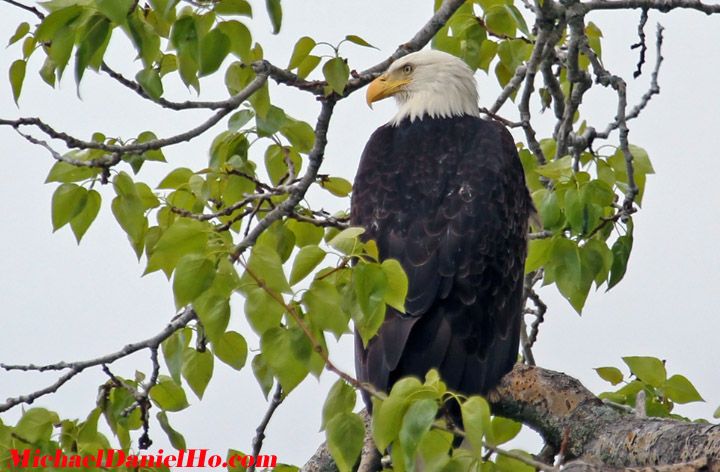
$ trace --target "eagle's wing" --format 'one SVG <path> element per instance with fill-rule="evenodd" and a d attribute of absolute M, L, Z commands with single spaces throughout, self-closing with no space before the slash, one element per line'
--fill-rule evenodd
<path fill-rule="evenodd" d="M 397 258 L 409 277 L 409 287 L 405 315 L 388 308 L 386 319 L 375 338 L 366 346 L 356 337 L 356 361 L 359 378 L 385 391 L 399 378 L 406 375 L 422 376 L 431 368 L 438 368 L 449 387 L 467 393 L 480 393 L 492 388 L 511 367 L 516 359 L 521 311 L 522 281 L 528 216 L 532 206 L 513 139 L 503 126 L 466 116 L 449 119 L 428 119 L 379 128 L 371 137 L 363 154 L 353 190 L 351 224 L 366 227 L 366 237 L 377 241 L 381 258 Z"/>

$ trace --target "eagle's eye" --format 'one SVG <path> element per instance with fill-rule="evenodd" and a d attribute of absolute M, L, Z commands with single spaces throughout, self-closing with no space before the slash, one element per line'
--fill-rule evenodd
<path fill-rule="evenodd" d="M 406 74 L 410 74 L 413 70 L 413 66 L 409 64 L 403 67 L 403 72 Z"/>

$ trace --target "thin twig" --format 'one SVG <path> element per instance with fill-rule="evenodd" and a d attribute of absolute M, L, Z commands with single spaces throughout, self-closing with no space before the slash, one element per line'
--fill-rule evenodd
<path fill-rule="evenodd" d="M 39 19 L 41 20 L 45 18 L 44 14 L 36 8 L 25 5 L 15 0 L 1 0 L 4 2 L 15 6 L 31 13 L 35 15 Z"/>

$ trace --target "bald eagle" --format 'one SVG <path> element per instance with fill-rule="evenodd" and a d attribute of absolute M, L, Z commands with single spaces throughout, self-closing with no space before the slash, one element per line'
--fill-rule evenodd
<path fill-rule="evenodd" d="M 372 82 L 367 89 L 367 104 L 393 96 L 400 110 L 389 123 L 375 130 L 365 147 L 353 187 L 350 224 L 365 228 L 364 238 L 376 240 L 381 258 L 398 259 L 410 279 L 405 314 L 388 307 L 385 320 L 376 336 L 365 345 L 356 333 L 356 366 L 358 379 L 386 392 L 397 380 L 408 375 L 423 378 L 430 369 L 436 368 L 450 389 L 467 395 L 488 393 L 514 365 L 518 351 L 528 219 L 533 208 L 513 138 L 501 124 L 479 118 L 477 86 L 472 71 L 462 60 L 446 53 L 429 50 L 410 54 L 394 62 L 387 71 Z"/>

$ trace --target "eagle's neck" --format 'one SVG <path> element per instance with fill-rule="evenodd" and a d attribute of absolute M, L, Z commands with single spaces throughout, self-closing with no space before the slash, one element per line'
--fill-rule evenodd
<path fill-rule="evenodd" d="M 416 119 L 421 119 L 425 117 L 436 118 L 447 118 L 464 115 L 475 116 L 480 116 L 478 105 L 478 95 L 475 83 L 471 76 L 468 80 L 457 80 L 457 77 L 447 77 L 448 81 L 443 81 L 443 76 L 431 82 L 424 82 L 421 87 L 417 84 L 411 85 L 408 89 L 395 95 L 399 110 L 389 123 L 395 127 L 406 118 L 412 122 Z"/>

